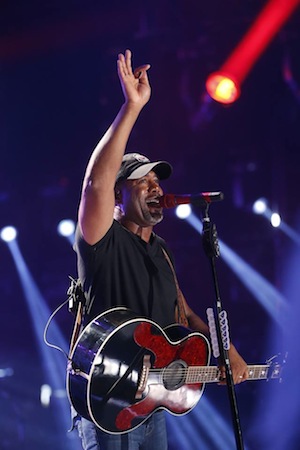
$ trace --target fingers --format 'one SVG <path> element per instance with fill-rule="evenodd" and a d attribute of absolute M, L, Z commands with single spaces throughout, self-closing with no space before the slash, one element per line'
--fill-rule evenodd
<path fill-rule="evenodd" d="M 239 384 L 247 380 L 249 375 L 248 372 L 248 370 L 245 370 L 247 371 L 243 371 L 245 372 L 241 374 L 236 376 L 234 382 L 236 383 L 234 384 Z"/>
<path fill-rule="evenodd" d="M 247 380 L 249 375 L 248 372 L 248 367 L 245 361 L 244 360 L 237 351 L 233 344 L 232 346 L 231 344 L 229 351 L 229 357 L 232 370 L 233 378 L 233 380 L 235 384 L 239 384 L 242 382 Z"/>
<path fill-rule="evenodd" d="M 133 73 L 132 64 L 132 55 L 130 50 L 126 50 L 124 54 L 120 53 L 118 57 L 117 63 L 118 73 L 122 88 L 125 99 L 128 102 L 132 102 L 141 106 L 143 106 L 148 102 L 151 93 L 151 89 L 147 74 L 148 69 L 150 68 L 150 64 L 146 64 L 139 66 Z"/>
<path fill-rule="evenodd" d="M 248 369 L 246 369 L 243 367 L 239 368 L 233 368 L 233 380 L 234 384 L 239 384 L 247 380 L 249 375 L 248 373 Z"/>
<path fill-rule="evenodd" d="M 146 78 L 146 71 L 150 69 L 150 64 L 145 64 L 138 67 L 133 72 L 132 67 L 132 54 L 131 52 L 128 48 L 123 55 L 121 52 L 118 56 L 118 60 L 117 62 L 119 74 L 123 76 L 121 77 L 133 76 L 137 79 L 144 78 Z"/>
<path fill-rule="evenodd" d="M 238 370 L 234 368 L 233 367 L 232 374 L 233 384 L 239 384 L 247 380 L 249 375 L 248 372 L 248 370 Z M 226 374 L 225 367 L 221 367 L 220 370 L 219 385 L 226 385 Z"/>
<path fill-rule="evenodd" d="M 140 66 L 134 70 L 134 74 L 135 78 L 141 78 L 146 76 L 146 71 L 150 69 L 150 64 L 145 64 L 141 66 Z"/>
<path fill-rule="evenodd" d="M 119 73 L 124 78 L 128 76 L 132 76 L 133 74 L 132 70 L 131 57 L 131 51 L 127 49 L 125 52 L 125 54 L 120 53 L 118 56 L 117 64 Z"/>
<path fill-rule="evenodd" d="M 131 56 L 132 56 L 131 52 L 128 48 L 125 52 L 125 64 L 128 76 L 129 75 L 133 75 L 132 68 Z"/>
<path fill-rule="evenodd" d="M 128 76 L 128 71 L 126 65 L 125 58 L 123 54 L 119 54 L 118 57 L 117 63 L 118 73 L 121 78 L 124 79 Z"/>

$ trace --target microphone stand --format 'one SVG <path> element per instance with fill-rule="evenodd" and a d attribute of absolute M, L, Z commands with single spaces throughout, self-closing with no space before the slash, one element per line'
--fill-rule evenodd
<path fill-rule="evenodd" d="M 225 367 L 226 375 L 226 382 L 231 409 L 233 425 L 235 434 L 236 446 L 237 450 L 243 450 L 244 448 L 236 399 L 232 374 L 228 352 L 228 350 L 224 348 L 221 329 L 220 314 L 222 311 L 222 307 L 215 261 L 220 255 L 217 233 L 215 224 L 212 223 L 208 214 L 209 205 L 207 202 L 204 206 L 202 203 L 202 220 L 203 224 L 202 241 L 204 250 L 208 258 L 209 258 L 212 271 L 215 294 L 215 302 L 214 307 L 216 331 L 220 355 L 220 364 Z"/>

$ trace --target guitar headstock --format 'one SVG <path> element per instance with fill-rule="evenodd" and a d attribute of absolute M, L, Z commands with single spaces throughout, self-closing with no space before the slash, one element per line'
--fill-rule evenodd
<path fill-rule="evenodd" d="M 280 353 L 276 355 L 275 355 L 271 358 L 269 358 L 266 362 L 269 367 L 267 381 L 271 379 L 279 379 L 279 382 L 282 382 L 282 371 L 287 359 L 288 353 L 285 353 L 285 355 L 281 355 Z"/>

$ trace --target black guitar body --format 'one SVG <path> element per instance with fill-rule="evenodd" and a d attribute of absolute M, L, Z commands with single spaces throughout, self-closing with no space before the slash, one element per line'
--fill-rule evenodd
<path fill-rule="evenodd" d="M 71 403 L 80 415 L 93 422 L 104 431 L 120 434 L 131 430 L 142 424 L 156 409 L 163 408 L 175 414 L 185 414 L 196 405 L 202 393 L 202 383 L 185 384 L 185 367 L 192 365 L 207 365 L 210 352 L 206 338 L 199 333 L 189 334 L 190 330 L 177 326 L 171 327 L 168 334 L 154 322 L 140 317 L 130 310 L 121 307 L 107 311 L 94 319 L 83 331 L 79 337 L 70 356 L 74 370 L 67 372 L 67 391 Z"/>

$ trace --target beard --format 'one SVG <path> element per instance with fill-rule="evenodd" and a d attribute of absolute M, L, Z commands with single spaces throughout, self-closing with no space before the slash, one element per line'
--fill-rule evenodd
<path fill-rule="evenodd" d="M 151 209 L 147 206 L 142 209 L 144 218 L 147 223 L 149 223 L 149 225 L 153 226 L 159 223 L 163 220 L 163 216 L 162 209 L 160 208 L 151 208 Z"/>

